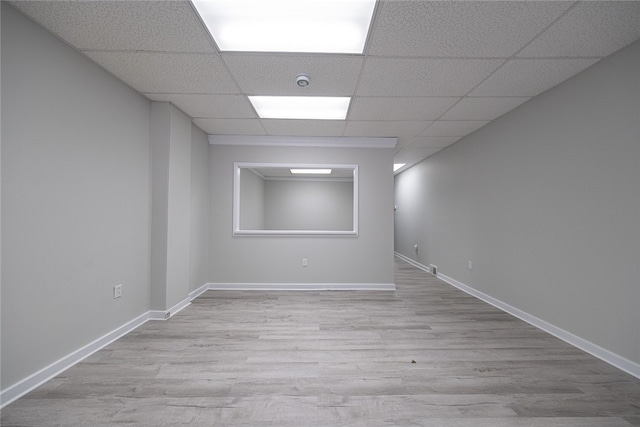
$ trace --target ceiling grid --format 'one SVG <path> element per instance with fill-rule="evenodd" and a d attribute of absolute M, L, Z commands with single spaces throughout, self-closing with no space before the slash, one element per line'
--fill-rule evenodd
<path fill-rule="evenodd" d="M 171 102 L 192 118 L 195 124 L 211 135 L 233 135 L 321 137 L 397 137 L 395 161 L 411 166 L 587 68 L 612 53 L 640 39 L 640 1 L 474 1 L 378 0 L 363 54 L 220 52 L 190 1 L 93 1 L 14 1 L 13 6 L 152 101 Z M 304 96 L 348 96 L 352 98 L 346 120 L 306 120 L 260 119 L 247 97 L 255 95 Z M 311 85 L 300 89 L 294 81 L 300 72 L 310 76 Z"/>

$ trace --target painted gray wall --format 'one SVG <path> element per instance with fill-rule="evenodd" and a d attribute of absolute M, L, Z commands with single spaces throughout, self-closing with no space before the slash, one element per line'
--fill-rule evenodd
<path fill-rule="evenodd" d="M 2 99 L 2 231 L 2 264 L 12 266 L 1 270 L 2 391 L 150 310 L 153 303 L 161 311 L 187 299 L 189 291 L 209 282 L 210 196 L 209 150 L 208 137 L 174 106 L 164 103 L 152 103 L 16 11 L 2 1 Z M 123 283 L 123 297 L 113 300 L 113 285 Z M 162 277 L 165 285 L 151 288 L 151 277 Z"/>
<path fill-rule="evenodd" d="M 209 254 L 209 227 L 210 219 L 209 210 L 210 202 L 209 179 L 209 145 L 207 135 L 197 127 L 192 125 L 191 130 L 191 172 L 190 247 L 190 292 L 209 282 L 208 272 Z"/>
<path fill-rule="evenodd" d="M 398 252 L 425 265 L 436 264 L 441 273 L 602 347 L 635 363 L 640 363 L 640 44 L 635 43 L 511 112 L 396 177 L 395 247 Z M 473 270 L 467 268 L 467 260 L 473 260 Z M 414 242 L 420 246 L 416 254 L 413 248 Z"/>
<path fill-rule="evenodd" d="M 149 273 L 150 187 L 149 130 L 150 102 L 27 19 L 6 3 L 2 2 L 2 211 L 2 385 L 3 389 L 149 310 Z M 112 299 L 112 286 L 123 283 L 123 298 Z"/>
<path fill-rule="evenodd" d="M 264 229 L 265 217 L 265 180 L 249 168 L 240 168 L 239 172 L 241 184 L 239 194 L 240 199 L 239 228 L 247 230 L 260 230 Z"/>
<path fill-rule="evenodd" d="M 150 307 L 155 310 L 163 310 L 167 308 L 167 297 L 166 293 L 167 281 L 168 211 L 168 193 L 170 146 L 170 105 L 166 103 L 152 102 L 151 107 L 150 125 L 151 139 L 151 194 L 152 192 L 150 263 Z"/>
<path fill-rule="evenodd" d="M 191 122 L 189 117 L 171 104 L 170 109 L 171 133 L 168 192 L 169 191 L 168 215 L 167 276 L 167 309 L 182 301 L 188 295 L 190 287 L 190 240 L 191 196 Z"/>
<path fill-rule="evenodd" d="M 272 147 L 212 145 L 211 149 L 212 233 L 210 278 L 217 283 L 393 283 L 393 184 L 392 165 L 393 149 L 355 149 L 346 148 L 326 149 L 299 147 Z M 356 237 L 302 237 L 232 236 L 232 216 L 233 170 L 234 162 L 359 164 L 360 184 L 360 235 Z M 308 258 L 309 266 L 303 269 L 301 262 L 303 257 Z"/>
<path fill-rule="evenodd" d="M 191 263 L 190 259 L 191 241 L 191 186 L 192 176 L 191 163 L 192 159 L 191 152 L 192 140 L 190 119 L 173 105 L 165 102 L 153 102 L 151 114 L 152 144 L 152 185 L 153 199 L 152 222 L 151 309 L 156 310 L 167 310 L 184 299 L 191 287 Z"/>
<path fill-rule="evenodd" d="M 269 230 L 353 230 L 353 182 L 332 181 L 267 180 L 265 184 L 265 228 Z"/>
<path fill-rule="evenodd" d="M 0 319 L 1 319 L 2 301 L 2 258 L 0 255 Z M 2 37 L 1 36 L 2 9 L 0 6 L 0 82 L 1 80 L 1 71 L 2 67 L 1 63 L 1 48 L 2 44 L 1 41 Z M 2 132 L 0 132 L 0 189 L 1 187 L 1 175 L 2 177 L 1 168 L 1 163 Z M 1 222 L 2 224 L 1 217 L 2 194 L 0 190 L 0 236 L 2 235 Z M 0 332 L 0 371 L 2 364 L 2 350 L 1 329 Z M 2 114 L 1 101 L 0 104 L 0 125 L 2 122 Z M 0 86 L 0 101 L 2 98 L 1 84 Z M 0 254 L 2 253 L 1 244 L 1 237 L 0 240 Z M 0 390 L 2 387 L 0 384 Z"/>

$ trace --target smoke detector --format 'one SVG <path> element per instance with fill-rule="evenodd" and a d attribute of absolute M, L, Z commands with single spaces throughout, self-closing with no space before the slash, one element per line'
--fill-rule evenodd
<path fill-rule="evenodd" d="M 296 82 L 299 87 L 306 87 L 310 84 L 310 80 L 308 76 L 305 74 L 301 74 L 296 77 Z"/>

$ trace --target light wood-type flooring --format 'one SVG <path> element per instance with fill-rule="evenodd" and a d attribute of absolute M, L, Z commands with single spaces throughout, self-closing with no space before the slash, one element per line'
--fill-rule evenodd
<path fill-rule="evenodd" d="M 149 322 L 2 410 L 1 426 L 191 425 L 196 426 L 327 426 L 544 427 L 553 426 L 596 427 L 640 426 L 640 380 L 633 377 L 401 261 L 396 261 L 396 291 L 257 292 L 208 291 L 168 321 Z"/>

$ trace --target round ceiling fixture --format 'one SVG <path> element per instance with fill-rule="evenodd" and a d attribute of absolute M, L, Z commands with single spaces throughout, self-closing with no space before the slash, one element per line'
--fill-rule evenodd
<path fill-rule="evenodd" d="M 310 80 L 308 76 L 305 74 L 299 74 L 296 78 L 296 82 L 299 87 L 306 87 L 310 84 Z"/>

